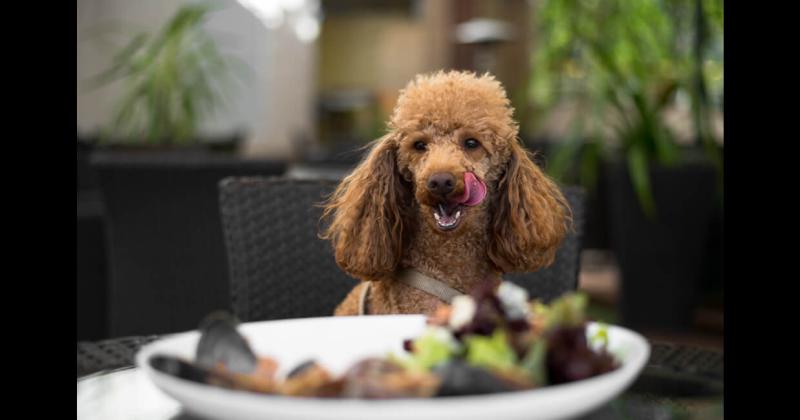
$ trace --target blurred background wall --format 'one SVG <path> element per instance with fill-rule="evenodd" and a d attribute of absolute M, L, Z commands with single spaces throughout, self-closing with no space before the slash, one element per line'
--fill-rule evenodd
<path fill-rule="evenodd" d="M 329 2 L 320 43 L 320 60 L 319 89 L 324 94 L 333 95 L 348 90 L 362 90 L 370 92 L 379 112 L 375 122 L 378 132 L 394 106 L 398 93 L 416 74 L 451 68 L 475 69 L 474 46 L 460 43 L 456 31 L 457 25 L 479 16 L 506 20 L 517 27 L 513 39 L 493 47 L 497 65 L 491 69 L 506 85 L 510 92 L 517 90 L 523 82 L 528 68 L 525 50 L 528 46 L 524 29 L 527 25 L 529 6 L 527 1 L 459 1 L 407 1 L 365 2 L 353 1 Z"/>

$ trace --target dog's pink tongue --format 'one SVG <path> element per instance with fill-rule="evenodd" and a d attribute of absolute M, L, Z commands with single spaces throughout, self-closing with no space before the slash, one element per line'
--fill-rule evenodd
<path fill-rule="evenodd" d="M 474 206 L 480 203 L 485 198 L 486 192 L 486 185 L 471 172 L 466 172 L 464 176 L 465 190 L 463 196 L 457 200 L 459 204 L 462 204 L 468 206 Z"/>

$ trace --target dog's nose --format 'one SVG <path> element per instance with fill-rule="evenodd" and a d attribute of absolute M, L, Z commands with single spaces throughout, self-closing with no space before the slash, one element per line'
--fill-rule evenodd
<path fill-rule="evenodd" d="M 427 187 L 430 192 L 441 196 L 445 196 L 454 190 L 456 182 L 455 183 L 455 178 L 452 174 L 444 172 L 446 173 L 436 173 L 430 176 L 427 183 Z"/>

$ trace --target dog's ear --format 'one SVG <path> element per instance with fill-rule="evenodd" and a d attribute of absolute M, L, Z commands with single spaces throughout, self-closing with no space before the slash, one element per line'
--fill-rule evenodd
<path fill-rule="evenodd" d="M 571 222 L 571 211 L 567 202 L 557 185 L 544 174 L 518 142 L 514 139 L 511 143 L 511 154 L 505 173 L 498 182 L 497 202 L 491 220 L 492 239 L 489 250 L 489 256 L 496 266 L 504 272 L 528 272 L 537 270 L 552 264 L 557 249 L 564 237 Z"/>
<path fill-rule="evenodd" d="M 347 273 L 362 280 L 379 280 L 393 273 L 398 266 L 408 235 L 410 188 L 402 179 L 398 171 L 396 160 L 397 146 L 395 139 L 389 134 L 373 142 L 369 153 L 350 175 L 343 179 L 324 206 L 323 220 L 330 222 L 321 237 L 332 241 L 337 264 Z"/>

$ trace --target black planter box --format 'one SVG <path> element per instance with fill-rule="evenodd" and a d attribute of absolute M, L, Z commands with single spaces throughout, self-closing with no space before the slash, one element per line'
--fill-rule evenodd
<path fill-rule="evenodd" d="M 76 315 L 77 321 L 76 340 L 97 340 L 108 336 L 107 315 L 107 274 L 104 213 L 104 208 L 99 189 L 97 175 L 89 163 L 89 157 L 93 146 L 79 138 L 77 144 L 77 156 L 76 165 L 77 187 L 76 254 L 76 280 L 77 296 Z"/>
<path fill-rule="evenodd" d="M 107 315 L 107 251 L 105 241 L 104 209 L 99 192 L 92 190 L 79 190 L 77 195 L 76 250 L 76 283 L 77 295 L 76 316 L 77 320 L 76 337 L 77 341 L 88 340 L 95 340 L 106 338 L 108 334 Z"/>
<path fill-rule="evenodd" d="M 216 153 L 206 150 L 167 151 L 140 150 L 128 151 L 102 150 L 94 153 L 91 164 L 97 169 L 106 212 L 109 266 L 108 305 L 109 336 L 117 336 L 166 333 L 194 329 L 199 321 L 212 310 L 229 308 L 227 261 L 219 212 L 217 183 L 225 177 L 256 175 L 266 176 L 282 174 L 286 168 L 285 162 L 243 159 L 227 153 Z"/>
<path fill-rule="evenodd" d="M 679 331 L 691 328 L 701 291 L 715 273 L 717 259 L 721 258 L 721 242 L 716 240 L 714 218 L 722 212 L 714 167 L 709 163 L 695 161 L 673 167 L 652 167 L 651 172 L 651 184 L 655 202 L 656 216 L 654 220 L 647 218 L 640 206 L 625 165 L 611 163 L 606 166 L 607 184 L 609 241 L 619 263 L 622 279 L 620 312 L 622 323 L 631 327 L 662 331 Z"/>

